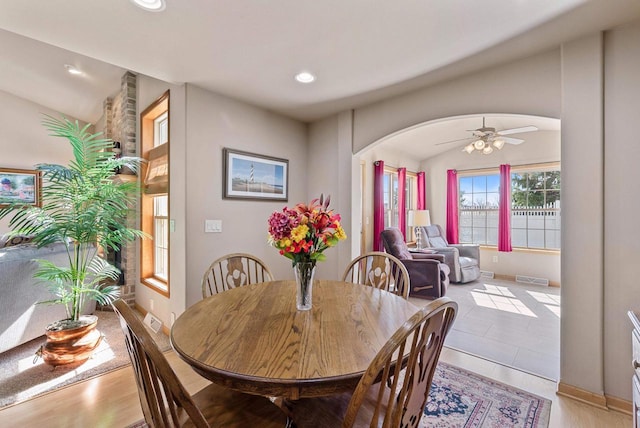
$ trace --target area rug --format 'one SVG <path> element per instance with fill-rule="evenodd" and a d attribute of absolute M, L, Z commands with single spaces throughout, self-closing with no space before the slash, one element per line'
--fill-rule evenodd
<path fill-rule="evenodd" d="M 428 401 L 418 428 L 548 428 L 551 406 L 551 401 L 527 392 L 439 361 L 434 377 Z M 142 419 L 126 428 L 144 428 L 148 425 Z"/>
<path fill-rule="evenodd" d="M 104 335 L 102 341 L 93 356 L 82 364 L 71 364 L 54 368 L 45 364 L 42 359 L 36 357 L 35 353 L 45 341 L 44 337 L 38 338 L 0 354 L 0 409 L 72 384 L 76 382 L 91 378 L 122 367 L 130 363 L 118 317 L 114 312 L 106 311 L 95 311 L 99 319 L 97 329 Z M 166 350 L 170 348 L 169 338 L 161 332 L 157 334 L 149 330 L 161 349 Z"/>
<path fill-rule="evenodd" d="M 548 426 L 552 401 L 445 363 L 439 361 L 434 378 L 420 428 L 478 427 L 493 428 L 519 427 L 535 428 Z"/>

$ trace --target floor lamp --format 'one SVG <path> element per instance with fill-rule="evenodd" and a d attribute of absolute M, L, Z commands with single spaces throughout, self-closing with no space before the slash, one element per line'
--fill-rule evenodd
<path fill-rule="evenodd" d="M 416 235 L 416 248 L 419 250 L 423 249 L 423 246 L 421 232 L 421 227 L 431 226 L 429 210 L 409 210 L 408 220 L 409 226 L 413 227 Z"/>

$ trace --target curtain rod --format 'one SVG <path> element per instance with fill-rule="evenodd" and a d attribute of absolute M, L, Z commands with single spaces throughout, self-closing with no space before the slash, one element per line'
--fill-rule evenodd
<path fill-rule="evenodd" d="M 525 164 L 511 165 L 512 168 L 517 169 L 525 169 L 546 168 L 557 167 L 559 170 L 560 168 L 561 161 L 552 161 L 554 162 L 533 163 Z M 492 172 L 499 171 L 499 166 L 497 167 L 474 169 L 457 170 L 458 172 L 463 173 L 473 173 Z"/>

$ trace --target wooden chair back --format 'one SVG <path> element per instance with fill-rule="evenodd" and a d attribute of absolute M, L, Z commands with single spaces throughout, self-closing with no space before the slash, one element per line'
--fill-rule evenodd
<path fill-rule="evenodd" d="M 401 261 L 392 255 L 384 252 L 369 252 L 355 258 L 346 269 L 343 276 L 343 281 L 372 286 L 381 289 L 392 292 L 405 298 L 408 298 L 410 287 L 410 281 L 408 271 Z"/>
<path fill-rule="evenodd" d="M 203 299 L 214 294 L 234 288 L 250 284 L 264 282 L 273 281 L 273 275 L 266 265 L 258 258 L 252 255 L 243 253 L 232 253 L 224 256 L 214 261 L 205 272 L 202 282 L 202 291 Z"/>
<path fill-rule="evenodd" d="M 180 426 L 179 417 L 185 411 L 195 427 L 209 427 L 209 424 L 177 377 L 164 356 L 149 333 L 130 307 L 122 299 L 118 299 L 112 305 L 119 317 L 121 326 L 125 336 L 126 345 L 134 370 L 141 405 L 146 423 L 151 427 L 175 427 Z"/>
<path fill-rule="evenodd" d="M 423 414 L 435 370 L 445 338 L 451 327 L 457 311 L 457 304 L 446 296 L 433 301 L 414 315 L 398 329 L 372 361 L 356 388 L 349 403 L 343 422 L 343 428 L 350 428 L 354 425 L 359 412 L 366 412 L 360 415 L 360 420 L 371 420 L 369 427 L 417 427 Z M 402 364 L 396 364 L 396 360 L 402 360 Z"/>

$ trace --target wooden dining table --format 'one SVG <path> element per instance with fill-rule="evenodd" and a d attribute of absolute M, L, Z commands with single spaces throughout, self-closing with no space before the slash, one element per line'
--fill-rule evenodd
<path fill-rule="evenodd" d="M 311 311 L 296 310 L 295 281 L 284 280 L 248 285 L 215 294 L 193 305 L 177 318 L 171 329 L 171 341 L 175 350 L 196 372 L 215 383 L 246 393 L 295 400 L 301 398 L 323 396 L 353 390 L 374 357 L 396 330 L 420 308 L 401 297 L 389 292 L 368 286 L 338 281 L 318 280 L 313 283 L 313 305 Z"/>

